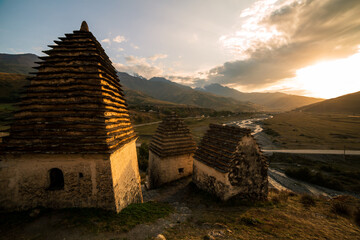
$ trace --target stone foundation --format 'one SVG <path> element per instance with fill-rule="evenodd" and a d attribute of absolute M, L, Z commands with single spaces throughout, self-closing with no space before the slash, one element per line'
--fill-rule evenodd
<path fill-rule="evenodd" d="M 105 154 L 61 154 L 56 155 L 50 154 L 29 154 L 23 155 L 5 154 L 0 156 L 0 208 L 11 210 L 22 210 L 41 206 L 47 208 L 93 207 L 119 211 L 130 203 L 142 201 L 142 197 L 140 185 L 140 178 L 138 170 L 135 145 L 135 139 L 109 156 Z M 49 189 L 50 185 L 50 178 L 49 171 L 54 168 L 62 170 L 64 182 L 64 189 Z"/>
<path fill-rule="evenodd" d="M 110 156 L 112 177 L 113 181 L 113 185 L 115 200 L 115 204 L 117 212 L 121 211 L 125 207 L 132 203 L 139 203 L 143 201 L 142 197 L 141 186 L 141 181 L 139 171 L 137 157 L 136 146 L 135 139 L 129 143 L 125 145 Z"/>
<path fill-rule="evenodd" d="M 148 181 L 148 188 L 155 188 L 172 181 L 191 175 L 193 171 L 193 153 L 186 154 L 161 158 L 150 150 L 149 153 Z"/>

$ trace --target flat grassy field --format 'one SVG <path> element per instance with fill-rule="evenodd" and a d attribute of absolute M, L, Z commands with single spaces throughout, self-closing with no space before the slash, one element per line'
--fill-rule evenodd
<path fill-rule="evenodd" d="M 351 150 L 360 150 L 360 116 L 340 114 L 322 114 L 299 112 L 288 112 L 275 115 L 272 119 L 269 119 L 264 122 L 264 128 L 266 133 L 272 136 L 273 140 L 274 141 L 280 144 L 285 148 L 292 149 L 345 149 L 344 148 Z"/>
<path fill-rule="evenodd" d="M 189 128 L 196 142 L 199 143 L 202 137 L 208 128 L 209 124 L 212 123 L 227 123 L 233 121 L 249 118 L 255 114 L 243 114 L 238 116 L 224 117 L 216 117 L 194 118 L 188 118 L 184 120 L 185 123 Z M 149 143 L 156 130 L 158 126 L 158 124 L 155 124 L 151 125 L 147 125 L 143 126 L 135 127 L 136 132 L 139 137 L 138 142 L 141 143 L 146 142 L 144 143 Z"/>

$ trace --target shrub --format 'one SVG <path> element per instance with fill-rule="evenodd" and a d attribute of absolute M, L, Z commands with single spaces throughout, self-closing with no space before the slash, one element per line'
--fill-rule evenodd
<path fill-rule="evenodd" d="M 302 167 L 304 168 L 295 169 L 291 169 L 289 168 L 285 170 L 285 174 L 290 177 L 300 180 L 304 181 L 321 186 L 337 190 L 343 190 L 343 186 L 338 180 L 332 179 L 329 178 L 325 176 L 320 172 L 313 173 L 306 167 Z"/>
<path fill-rule="evenodd" d="M 321 165 L 320 170 L 328 172 L 339 172 L 339 170 L 334 168 L 335 167 L 333 167 L 329 165 Z"/>
<path fill-rule="evenodd" d="M 146 143 L 142 143 L 140 147 L 138 149 L 138 157 L 139 169 L 143 171 L 146 171 L 148 166 L 149 150 L 149 148 L 147 144 Z"/>
<path fill-rule="evenodd" d="M 258 219 L 254 218 L 247 217 L 243 217 L 240 219 L 240 223 L 241 222 L 246 225 L 249 226 L 254 226 L 260 223 L 261 223 Z"/>
<path fill-rule="evenodd" d="M 356 223 L 356 224 L 360 226 L 360 207 L 358 208 L 357 209 L 354 214 L 354 219 Z"/>
<path fill-rule="evenodd" d="M 287 202 L 289 196 L 289 192 L 285 191 L 280 191 L 280 192 L 276 197 L 278 198 L 279 202 Z"/>
<path fill-rule="evenodd" d="M 285 170 L 285 174 L 290 177 L 296 178 L 297 179 L 306 181 L 312 177 L 311 173 L 309 169 L 305 167 L 297 169 L 287 169 Z"/>
<path fill-rule="evenodd" d="M 300 199 L 300 201 L 303 205 L 305 207 L 315 206 L 316 204 L 315 198 L 313 196 L 306 194 L 304 195 L 302 195 Z"/>
<path fill-rule="evenodd" d="M 331 211 L 336 214 L 344 216 L 349 216 L 351 215 L 351 211 L 350 206 L 345 203 L 347 202 L 340 201 L 336 201 L 336 200 L 331 203 Z"/>
<path fill-rule="evenodd" d="M 280 136 L 280 134 L 274 130 L 270 128 L 267 127 L 263 129 L 263 132 L 271 136 L 275 137 Z"/>

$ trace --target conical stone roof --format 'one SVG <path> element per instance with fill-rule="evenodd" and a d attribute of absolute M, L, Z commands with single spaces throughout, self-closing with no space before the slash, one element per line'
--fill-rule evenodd
<path fill-rule="evenodd" d="M 221 125 L 217 124 L 210 124 L 210 128 L 205 134 L 199 146 L 194 155 L 194 159 L 202 162 L 209 166 L 218 170 L 222 172 L 227 172 L 231 171 L 232 164 L 239 156 L 239 144 L 244 136 L 250 136 L 251 130 L 249 129 L 232 126 Z"/>
<path fill-rule="evenodd" d="M 182 120 L 175 114 L 172 114 L 165 117 L 158 127 L 155 133 L 149 146 L 149 148 L 152 152 L 161 157 L 164 157 L 180 155 L 193 153 L 195 151 L 196 147 L 195 143 L 189 130 Z"/>
<path fill-rule="evenodd" d="M 48 56 L 39 58 L 44 61 L 38 62 L 36 77 L 29 78 L 30 82 L 19 105 L 20 110 L 15 113 L 15 118 L 10 130 L 10 135 L 3 139 L 5 151 L 10 152 L 66 153 L 111 153 L 136 137 L 131 124 L 126 102 L 116 72 L 109 58 L 100 44 L 89 30 L 87 24 L 83 22 L 80 30 L 59 38 L 54 45 L 50 45 L 50 50 L 44 51 Z"/>

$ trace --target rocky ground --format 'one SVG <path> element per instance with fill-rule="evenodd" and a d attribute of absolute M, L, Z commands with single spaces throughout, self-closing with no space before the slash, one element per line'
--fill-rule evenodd
<path fill-rule="evenodd" d="M 55 215 L 40 217 L 28 224 L 12 230 L 13 232 L 9 234 L 0 233 L 0 239 L 64 239 L 68 240 L 77 239 L 129 239 L 133 240 L 150 239 L 157 239 L 164 240 L 166 235 L 171 237 L 168 239 L 179 239 L 173 236 L 178 231 L 183 231 L 184 226 L 192 231 L 191 235 L 196 235 L 196 229 L 200 230 L 203 237 L 194 239 L 236 239 L 233 232 L 236 227 L 229 225 L 226 221 L 236 218 L 240 219 L 238 224 L 246 228 L 263 224 L 265 224 L 266 219 L 274 217 L 273 214 L 279 214 L 284 210 L 277 210 L 272 207 L 273 195 L 269 196 L 270 202 L 263 207 L 231 206 L 229 207 L 220 203 L 209 196 L 201 192 L 191 183 L 191 176 L 166 185 L 161 188 L 153 190 L 147 190 L 143 187 L 144 202 L 153 201 L 169 203 L 174 209 L 173 213 L 166 217 L 151 223 L 137 225 L 128 232 L 124 233 L 114 232 L 104 232 L 96 233 L 85 231 L 81 228 L 68 226 L 65 228 L 61 226 L 62 216 Z M 330 190 L 304 183 L 288 178 L 280 172 L 270 169 L 269 172 L 269 178 L 270 188 L 295 192 L 316 195 L 320 195 L 331 200 L 331 197 L 343 193 Z M 285 217 L 292 217 L 297 216 L 299 210 L 292 210 L 294 202 L 290 204 L 291 215 Z M 263 220 L 248 216 L 254 210 L 254 216 L 266 214 Z M 356 234 L 356 227 L 352 226 L 352 234 Z M 316 217 L 323 218 L 320 211 Z M 268 215 L 266 211 L 276 211 Z M 193 239 L 180 237 L 180 239 Z M 261 231 L 271 231 L 266 229 Z M 332 224 L 335 224 L 332 219 Z M 309 221 L 311 221 L 311 215 Z"/>

